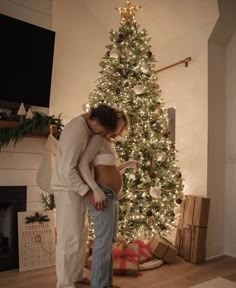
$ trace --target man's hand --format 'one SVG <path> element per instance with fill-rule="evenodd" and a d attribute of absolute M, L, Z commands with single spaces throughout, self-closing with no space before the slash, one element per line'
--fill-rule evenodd
<path fill-rule="evenodd" d="M 95 200 L 92 190 L 89 190 L 87 194 L 85 195 L 90 203 L 98 210 L 103 210 L 105 209 L 107 205 L 106 204 L 107 201 L 106 200 L 102 201 L 96 203 Z"/>

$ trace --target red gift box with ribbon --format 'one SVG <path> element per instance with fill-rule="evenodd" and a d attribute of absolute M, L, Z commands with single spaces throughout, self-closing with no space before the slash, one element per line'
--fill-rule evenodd
<path fill-rule="evenodd" d="M 125 275 L 138 276 L 138 263 L 139 265 L 138 257 L 139 259 L 138 250 L 138 244 L 115 243 L 114 245 L 113 243 L 113 274 L 116 275 Z"/>
<path fill-rule="evenodd" d="M 149 245 L 144 242 L 145 241 L 140 240 L 136 240 L 134 243 L 138 245 L 139 264 L 141 264 L 149 261 L 153 259 L 154 257 L 152 253 L 152 251 Z"/>

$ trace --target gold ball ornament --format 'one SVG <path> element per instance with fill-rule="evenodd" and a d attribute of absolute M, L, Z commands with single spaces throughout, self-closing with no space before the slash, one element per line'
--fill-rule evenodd
<path fill-rule="evenodd" d="M 159 116 L 161 116 L 163 113 L 163 111 L 161 107 L 159 106 L 158 106 L 155 111 L 155 113 Z"/>
<path fill-rule="evenodd" d="M 153 215 L 149 217 L 148 218 L 147 220 L 148 224 L 154 224 L 155 222 L 155 218 Z"/>

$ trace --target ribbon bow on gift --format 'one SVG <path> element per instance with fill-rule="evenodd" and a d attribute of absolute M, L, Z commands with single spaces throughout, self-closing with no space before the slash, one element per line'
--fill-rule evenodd
<path fill-rule="evenodd" d="M 120 259 L 120 269 L 125 270 L 126 268 L 126 261 L 128 261 L 136 265 L 138 265 L 138 255 L 135 251 L 134 249 L 127 247 L 129 246 L 123 245 L 122 245 L 120 249 L 118 248 L 113 248 L 113 256 L 114 260 Z"/>
<path fill-rule="evenodd" d="M 134 243 L 138 244 L 139 250 L 139 256 L 143 256 L 145 259 L 149 258 L 152 254 L 152 253 L 151 249 L 149 245 L 144 243 L 144 241 L 140 240 L 136 240 Z"/>

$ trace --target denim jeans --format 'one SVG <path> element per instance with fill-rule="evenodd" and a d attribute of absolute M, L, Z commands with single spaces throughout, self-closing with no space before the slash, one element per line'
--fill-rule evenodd
<path fill-rule="evenodd" d="M 94 228 L 95 238 L 92 255 L 91 287 L 92 288 L 112 288 L 113 264 L 112 245 L 115 241 L 117 228 L 118 214 L 118 206 L 117 195 L 109 188 L 99 184 L 100 188 L 103 190 L 107 197 L 107 206 L 104 211 L 97 211 L 93 205 L 88 202 L 88 208 L 89 212 L 93 219 L 94 224 Z"/>

